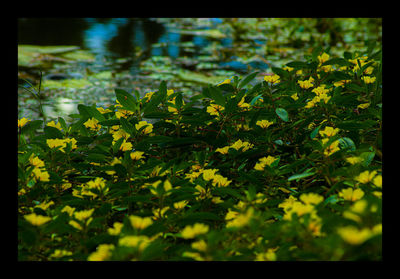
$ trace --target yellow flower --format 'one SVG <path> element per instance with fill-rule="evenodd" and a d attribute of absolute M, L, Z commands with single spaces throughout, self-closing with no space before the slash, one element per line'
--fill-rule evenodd
<path fill-rule="evenodd" d="M 242 108 L 249 108 L 250 106 L 250 104 L 244 102 L 245 100 L 245 99 L 243 96 L 241 100 L 238 104 L 238 106 Z"/>
<path fill-rule="evenodd" d="M 69 256 L 73 254 L 72 253 L 71 251 L 56 249 L 55 250 L 50 256 L 50 258 L 61 258 L 65 256 Z"/>
<path fill-rule="evenodd" d="M 274 161 L 275 163 L 276 158 L 272 156 L 268 155 L 268 157 L 264 157 L 259 159 L 260 162 L 264 164 L 270 166 Z"/>
<path fill-rule="evenodd" d="M 205 169 L 202 174 L 203 174 L 203 179 L 207 181 L 211 181 L 210 180 L 214 179 L 215 173 L 219 170 L 217 169 Z"/>
<path fill-rule="evenodd" d="M 47 122 L 47 126 L 52 127 L 54 127 L 61 131 L 62 129 L 61 130 L 61 125 L 62 124 L 58 123 L 56 125 L 54 121 L 52 121 L 48 123 Z"/>
<path fill-rule="evenodd" d="M 275 252 L 276 249 L 269 248 L 267 251 L 268 252 L 261 253 L 257 253 L 256 256 L 255 261 L 276 261 L 277 258 Z"/>
<path fill-rule="evenodd" d="M 361 173 L 357 176 L 356 175 L 355 180 L 361 183 L 365 184 L 371 182 L 374 177 L 377 173 L 376 171 L 369 172 L 368 170 Z"/>
<path fill-rule="evenodd" d="M 151 218 L 152 217 L 143 217 L 132 215 L 128 217 L 132 226 L 133 227 L 140 230 L 145 228 L 151 225 L 153 222 Z"/>
<path fill-rule="evenodd" d="M 322 202 L 324 198 L 320 195 L 315 193 L 304 193 L 300 195 L 299 199 L 306 204 L 318 204 Z"/>
<path fill-rule="evenodd" d="M 305 81 L 298 80 L 298 83 L 302 89 L 306 89 L 310 88 L 314 86 L 312 82 L 309 80 L 303 80 Z"/>
<path fill-rule="evenodd" d="M 186 239 L 192 239 L 201 234 L 204 234 L 208 232 L 209 228 L 209 226 L 201 223 L 195 223 L 193 226 L 189 225 L 186 226 L 181 232 L 182 237 Z"/>
<path fill-rule="evenodd" d="M 105 114 L 103 113 L 113 112 L 109 109 L 105 109 L 101 107 L 98 107 L 96 108 L 100 113 Z"/>
<path fill-rule="evenodd" d="M 376 77 L 364 76 L 360 78 L 367 84 L 372 83 L 374 83 L 376 79 Z"/>
<path fill-rule="evenodd" d="M 292 218 L 292 214 L 295 213 L 300 217 L 306 214 L 314 214 L 315 212 L 314 206 L 311 204 L 304 204 L 300 202 L 296 201 L 294 201 L 292 205 L 289 207 L 290 206 L 285 207 L 285 214 L 283 217 L 284 220 L 291 220 Z"/>
<path fill-rule="evenodd" d="M 148 98 L 147 99 L 148 102 L 150 100 L 152 96 L 155 92 L 149 92 L 145 94 L 144 98 Z"/>
<path fill-rule="evenodd" d="M 347 162 L 353 165 L 354 165 L 363 161 L 363 158 L 359 157 L 349 157 L 345 159 Z"/>
<path fill-rule="evenodd" d="M 34 168 L 32 171 L 33 175 L 34 173 L 35 178 L 39 180 L 39 181 L 48 182 L 49 180 L 49 173 L 46 171 L 38 168 Z"/>
<path fill-rule="evenodd" d="M 340 87 L 344 87 L 344 84 L 351 82 L 351 80 L 339 80 L 341 81 L 334 82 L 334 86 L 337 87 L 342 86 Z"/>
<path fill-rule="evenodd" d="M 111 255 L 113 248 L 114 250 L 114 245 L 112 244 L 100 244 L 96 249 L 96 251 L 90 254 L 87 260 L 90 261 L 103 261 L 108 259 Z"/>
<path fill-rule="evenodd" d="M 204 261 L 204 258 L 197 252 L 184 251 L 182 254 L 183 257 L 186 257 L 191 258 L 197 261 Z"/>
<path fill-rule="evenodd" d="M 294 68 L 287 66 L 283 67 L 283 70 L 287 70 L 288 72 L 292 72 L 290 71 L 294 70 Z"/>
<path fill-rule="evenodd" d="M 37 156 L 34 156 L 33 153 L 29 159 L 30 164 L 38 168 L 43 167 L 45 166 L 44 161 L 40 160 Z"/>
<path fill-rule="evenodd" d="M 319 62 L 320 65 L 325 62 L 328 61 L 329 57 L 330 57 L 329 54 L 328 54 L 324 52 L 323 54 L 318 56 L 317 58 Z"/>
<path fill-rule="evenodd" d="M 332 142 L 329 146 L 325 148 L 324 153 L 325 156 L 329 156 L 336 152 L 340 150 L 339 145 L 339 140 L 335 140 L 337 141 Z M 326 140 L 328 139 L 326 138 L 325 138 Z M 324 140 L 323 143 L 324 145 Z"/>
<path fill-rule="evenodd" d="M 40 226 L 50 221 L 51 219 L 50 217 L 46 216 L 38 215 L 34 213 L 30 213 L 32 214 L 24 215 L 24 218 L 30 223 L 35 226 Z"/>
<path fill-rule="evenodd" d="M 26 126 L 26 123 L 30 121 L 30 120 L 24 117 L 24 118 L 18 120 L 18 128 L 22 128 L 25 124 Z"/>
<path fill-rule="evenodd" d="M 377 187 L 382 188 L 382 176 L 380 175 L 376 175 L 378 176 L 375 176 L 373 180 L 372 179 L 373 184 Z"/>
<path fill-rule="evenodd" d="M 126 139 L 124 139 L 119 149 L 123 151 L 125 151 L 132 150 L 133 146 L 132 147 L 132 143 L 126 141 Z"/>
<path fill-rule="evenodd" d="M 138 248 L 139 251 L 143 251 L 150 243 L 151 241 L 148 236 L 142 235 L 137 236 L 135 235 L 131 235 L 127 236 L 120 238 L 118 244 L 121 246 L 125 246 L 129 247 Z"/>
<path fill-rule="evenodd" d="M 325 89 L 325 85 L 321 85 L 321 86 L 315 88 L 311 91 L 313 92 L 317 95 L 320 96 L 320 95 L 328 93 L 330 91 L 329 89 Z"/>
<path fill-rule="evenodd" d="M 343 240 L 352 245 L 359 245 L 363 243 L 367 240 L 373 235 L 370 229 L 366 228 L 360 230 L 357 228 L 353 226 L 349 226 L 345 227 L 342 227 L 337 230 L 338 234 L 342 237 Z"/>
<path fill-rule="evenodd" d="M 231 81 L 231 79 L 225 79 L 225 80 L 218 84 L 219 85 L 225 84 L 229 84 Z"/>
<path fill-rule="evenodd" d="M 239 214 L 239 212 L 235 211 L 233 211 L 229 208 L 227 213 L 225 217 L 225 220 L 229 221 L 235 219 Z"/>
<path fill-rule="evenodd" d="M 260 126 L 262 128 L 267 128 L 274 123 L 267 120 L 258 120 L 256 123 L 256 125 Z"/>
<path fill-rule="evenodd" d="M 113 226 L 112 228 L 108 228 L 108 234 L 113 235 L 119 235 L 122 229 L 123 225 L 122 223 L 118 222 L 114 222 Z"/>
<path fill-rule="evenodd" d="M 66 147 L 65 141 L 62 139 L 47 139 L 46 141 L 47 145 L 51 148 L 54 148 L 61 147 L 60 150 L 64 152 L 63 148 Z"/>
<path fill-rule="evenodd" d="M 254 209 L 250 207 L 246 212 L 246 213 L 239 214 L 233 219 L 227 222 L 226 227 L 229 228 L 233 227 L 238 228 L 242 227 L 248 224 L 250 221 L 253 215 Z"/>
<path fill-rule="evenodd" d="M 237 150 L 238 150 L 243 147 L 242 151 L 244 152 L 253 147 L 253 144 L 251 144 L 248 142 L 242 142 L 240 139 L 238 140 L 229 147 L 236 149 Z"/>
<path fill-rule="evenodd" d="M 144 158 L 144 156 L 141 156 L 145 153 L 141 151 L 134 151 L 136 152 L 132 152 L 130 155 L 131 159 L 134 160 L 138 160 L 142 158 Z"/>
<path fill-rule="evenodd" d="M 178 209 L 183 209 L 188 203 L 188 201 L 184 200 L 182 201 L 173 203 L 174 208 L 180 210 Z"/>
<path fill-rule="evenodd" d="M 339 196 L 343 198 L 344 200 L 351 201 L 355 201 L 360 199 L 364 196 L 364 192 L 360 189 L 359 188 L 355 189 L 351 188 L 345 188 L 347 189 L 343 189 L 340 193 L 339 191 Z"/>
<path fill-rule="evenodd" d="M 274 75 L 270 75 L 264 76 L 264 80 L 267 82 L 275 84 L 280 82 L 280 76 L 276 74 L 272 74 Z"/>
<path fill-rule="evenodd" d="M 147 134 L 151 133 L 153 129 L 153 125 L 152 124 L 145 121 L 141 121 L 137 124 L 135 124 L 135 127 L 138 131 L 141 128 L 146 126 L 146 128 L 142 130 L 142 133 Z"/>
<path fill-rule="evenodd" d="M 44 202 L 40 204 L 35 206 L 35 207 L 43 209 L 44 211 L 48 209 L 51 205 L 54 205 L 54 201 L 49 201 L 48 203 Z"/>
<path fill-rule="evenodd" d="M 331 65 L 323 65 L 325 66 L 321 66 L 320 69 L 325 72 L 329 72 L 334 71 L 333 66 Z"/>
<path fill-rule="evenodd" d="M 91 118 L 84 123 L 84 125 L 87 129 L 88 128 L 93 131 L 97 131 L 100 130 L 101 126 L 99 123 L 98 125 L 99 121 L 93 117 Z"/>
<path fill-rule="evenodd" d="M 122 129 L 119 129 L 119 130 L 112 132 L 113 142 L 113 144 L 121 138 L 125 138 L 127 140 L 130 136 L 131 135 Z"/>
<path fill-rule="evenodd" d="M 222 154 L 228 154 L 229 146 L 224 146 L 226 147 L 218 148 L 214 151 L 217 152 L 218 152 Z"/>
<path fill-rule="evenodd" d="M 370 103 L 364 103 L 359 105 L 358 104 L 357 108 L 365 109 L 369 107 L 370 105 Z"/>
<path fill-rule="evenodd" d="M 203 239 L 192 243 L 191 246 L 193 249 L 204 252 L 207 250 L 207 244 Z"/>
<path fill-rule="evenodd" d="M 174 90 L 172 89 L 168 89 L 167 92 L 167 96 L 169 96 L 173 94 L 174 92 Z"/>
<path fill-rule="evenodd" d="M 225 187 L 229 185 L 232 181 L 229 180 L 221 175 L 217 174 L 215 176 L 214 174 L 213 181 L 213 185 L 216 186 L 221 187 Z"/>
<path fill-rule="evenodd" d="M 300 98 L 298 97 L 297 93 L 295 93 L 291 95 L 291 98 L 296 101 L 297 100 Z"/>
<path fill-rule="evenodd" d="M 68 212 L 66 213 L 70 216 L 72 216 L 75 210 L 75 208 L 73 208 L 68 205 L 66 205 L 66 207 L 65 205 L 61 211 L 62 212 Z"/>
<path fill-rule="evenodd" d="M 320 130 L 319 133 L 321 136 L 326 137 L 331 137 L 336 135 L 339 131 L 339 129 L 337 128 L 335 128 L 327 126 L 323 129 L 325 130 Z"/>
<path fill-rule="evenodd" d="M 207 113 L 210 113 L 208 114 L 213 115 L 220 116 L 220 112 L 222 111 L 223 107 L 219 105 L 213 104 L 209 104 L 211 105 L 207 107 Z"/>
<path fill-rule="evenodd" d="M 86 220 L 91 217 L 91 216 L 94 211 L 94 207 L 93 209 L 87 210 L 85 210 L 74 212 L 74 216 L 77 220 L 82 221 Z"/>
<path fill-rule="evenodd" d="M 370 66 L 368 67 L 364 70 L 364 74 L 370 75 L 371 73 L 372 75 L 372 73 L 374 69 L 374 68 Z"/>

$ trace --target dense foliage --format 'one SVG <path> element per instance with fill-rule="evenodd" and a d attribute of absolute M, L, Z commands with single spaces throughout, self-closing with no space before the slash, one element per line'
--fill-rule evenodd
<path fill-rule="evenodd" d="M 222 260 L 380 260 L 382 256 L 382 83 L 381 51 L 371 46 L 362 51 L 345 52 L 340 56 L 329 54 L 329 48 L 316 47 L 301 60 L 289 62 L 282 68 L 275 67 L 262 81 L 256 83 L 257 71 L 243 77 L 234 76 L 187 96 L 161 82 L 158 88 L 142 97 L 136 92 L 115 89 L 116 103 L 107 107 L 78 105 L 79 114 L 70 115 L 76 120 L 69 125 L 59 116 L 57 123 L 22 118 L 18 122 L 18 260 Z"/>

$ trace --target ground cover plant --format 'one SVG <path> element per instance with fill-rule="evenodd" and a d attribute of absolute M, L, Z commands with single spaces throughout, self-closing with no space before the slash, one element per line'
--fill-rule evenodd
<path fill-rule="evenodd" d="M 51 122 L 23 118 L 18 120 L 18 260 L 128 261 L 135 260 L 205 261 L 382 260 L 382 76 L 381 51 L 371 44 L 364 50 L 345 52 L 340 56 L 330 54 L 329 48 L 315 47 L 300 60 L 292 61 L 281 67 L 272 67 L 271 72 L 260 81 L 254 82 L 260 73 L 254 72 L 242 77 L 229 77 L 188 96 L 161 81 L 158 87 L 142 97 L 136 92 L 115 89 L 115 104 L 105 107 L 82 104 L 78 106 L 79 113 L 71 115 L 75 120 L 69 124 L 61 117 Z"/>

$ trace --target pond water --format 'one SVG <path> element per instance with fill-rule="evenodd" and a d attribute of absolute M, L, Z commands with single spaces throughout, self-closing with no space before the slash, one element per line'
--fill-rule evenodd
<path fill-rule="evenodd" d="M 18 23 L 18 46 L 76 46 L 94 56 L 89 62 L 84 59 L 76 59 L 76 63 L 59 63 L 60 57 L 50 56 L 56 53 L 44 54 L 49 56 L 38 56 L 41 61 L 49 60 L 54 63 L 50 66 L 44 63 L 34 66 L 19 65 L 19 75 L 34 84 L 38 84 L 40 78 L 39 71 L 43 73 L 44 110 L 50 117 L 63 116 L 76 112 L 76 106 L 79 102 L 106 105 L 115 100 L 112 89 L 121 88 L 129 91 L 138 90 L 141 95 L 157 89 L 161 80 L 167 80 L 169 86 L 185 91 L 194 86 L 196 90 L 208 83 L 212 83 L 236 74 L 243 75 L 255 70 L 265 71 L 268 67 L 267 63 L 261 59 L 242 61 L 238 59 L 235 39 L 220 32 L 217 27 L 224 21 L 218 18 L 190 19 L 181 19 L 177 24 L 173 19 L 147 18 L 19 18 Z M 103 77 L 96 81 L 90 80 L 93 86 L 82 90 L 63 84 L 64 88 L 55 88 L 57 81 L 75 79 L 82 80 L 99 73 Z M 34 117 L 36 100 L 19 89 L 19 101 L 20 115 Z M 267 38 L 259 37 L 242 46 L 256 49 L 265 44 Z"/>

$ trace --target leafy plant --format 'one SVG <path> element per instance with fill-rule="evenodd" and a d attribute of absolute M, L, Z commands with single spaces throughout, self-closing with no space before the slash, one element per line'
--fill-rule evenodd
<path fill-rule="evenodd" d="M 18 254 L 20 260 L 302 260 L 380 260 L 382 256 L 382 199 L 381 132 L 382 122 L 381 51 L 345 52 L 342 57 L 331 57 L 328 50 L 318 47 L 305 61 L 292 61 L 282 68 L 276 68 L 264 80 L 251 85 L 258 73 L 252 73 L 242 78 L 235 76 L 220 83 L 204 87 L 202 92 L 189 97 L 168 87 L 166 82 L 161 82 L 158 89 L 142 97 L 119 89 L 115 90 L 115 104 L 108 107 L 79 105 L 74 123 L 68 124 L 61 116 L 57 122 L 18 120 Z M 45 124 L 43 131 L 38 128 Z"/>

